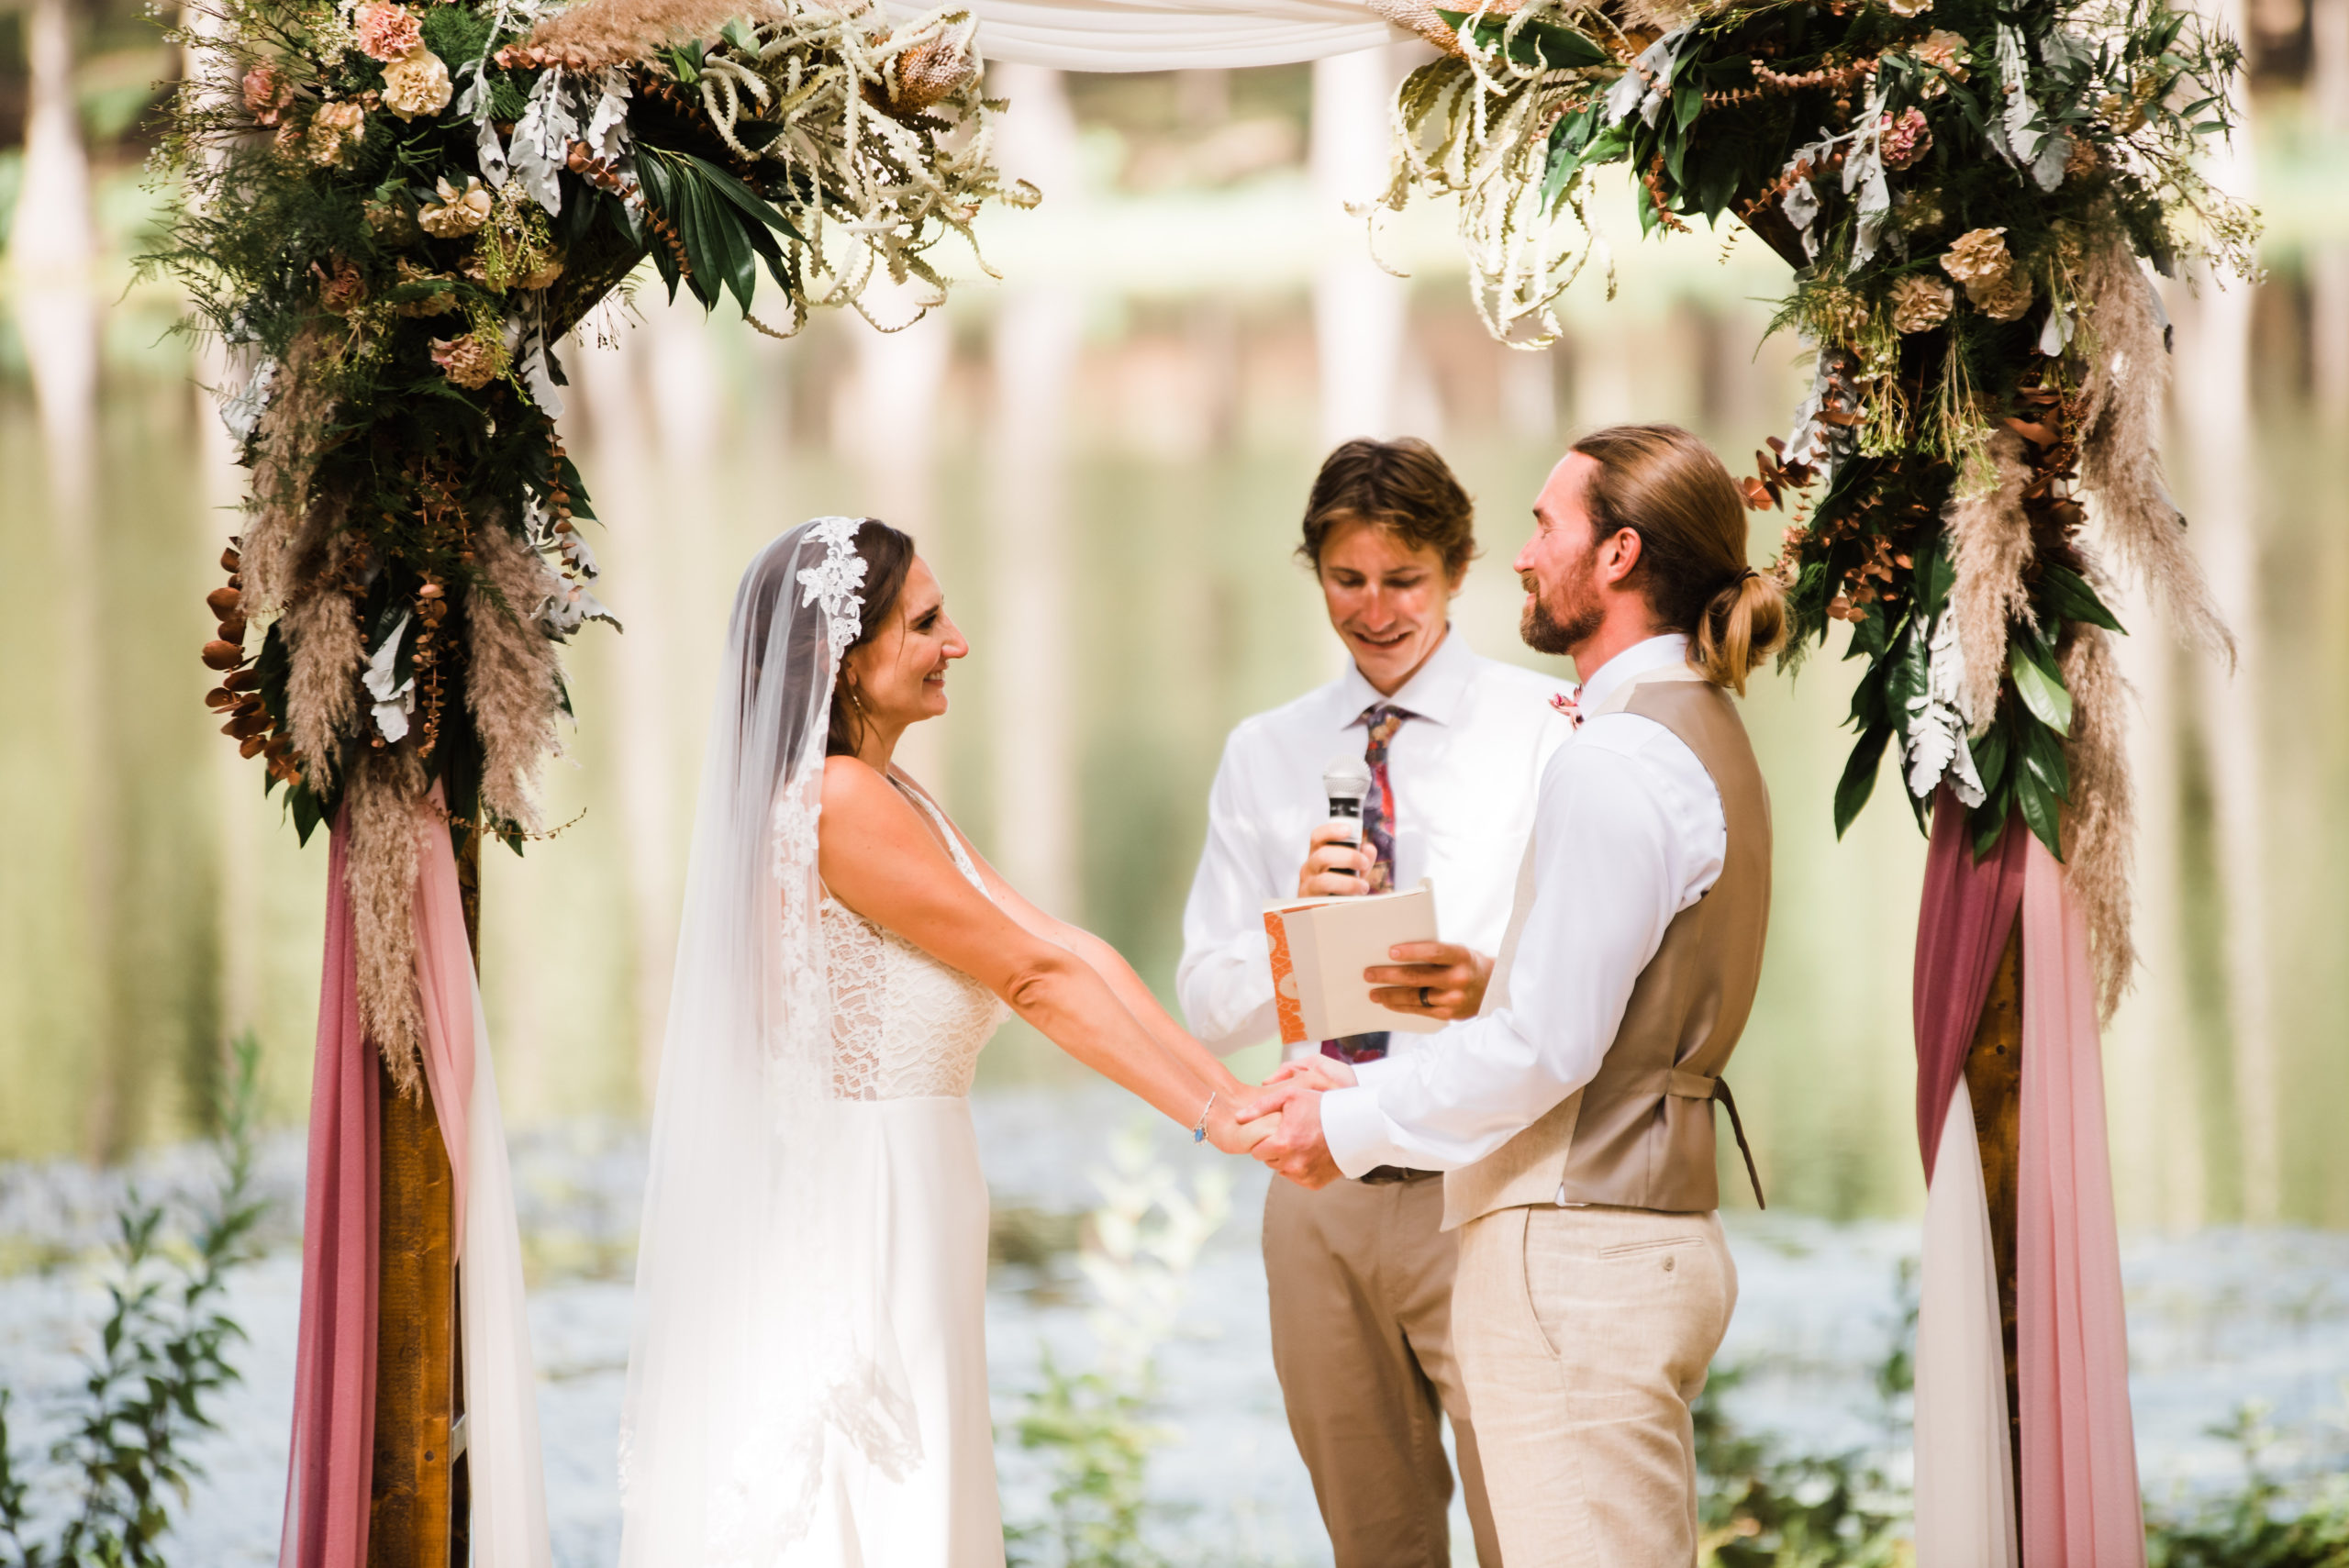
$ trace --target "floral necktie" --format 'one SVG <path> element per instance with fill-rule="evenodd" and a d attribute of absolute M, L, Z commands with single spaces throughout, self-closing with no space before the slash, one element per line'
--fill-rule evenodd
<path fill-rule="evenodd" d="M 1388 774 L 1388 749 L 1393 737 L 1411 714 L 1389 704 L 1375 704 L 1363 714 L 1367 732 L 1364 760 L 1372 776 L 1372 787 L 1363 802 L 1363 840 L 1374 857 L 1369 893 L 1390 892 L 1394 880 L 1396 807 Z M 1322 1053 L 1344 1062 L 1356 1062 L 1381 1059 L 1387 1053 L 1388 1031 L 1377 1031 L 1322 1041 Z"/>

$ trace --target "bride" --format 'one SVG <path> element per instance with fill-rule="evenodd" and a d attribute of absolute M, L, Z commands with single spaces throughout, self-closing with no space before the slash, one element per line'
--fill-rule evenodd
<path fill-rule="evenodd" d="M 968 651 L 910 538 L 874 520 L 826 517 L 787 531 L 753 560 L 736 596 L 708 746 L 654 1116 L 620 1456 L 624 1567 L 994 1568 L 1004 1561 L 983 1342 L 988 1204 L 966 1102 L 977 1053 L 1009 1007 L 1069 1052 L 1221 1150 L 1243 1151 L 1265 1130 L 1232 1121 L 1238 1081 L 1166 1015 L 1134 973 L 1106 942 L 1047 917 L 1004 883 L 891 753 L 907 726 L 946 711 L 945 670 Z"/>

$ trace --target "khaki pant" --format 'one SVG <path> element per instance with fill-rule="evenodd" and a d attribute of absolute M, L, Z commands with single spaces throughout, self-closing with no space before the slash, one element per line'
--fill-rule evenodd
<path fill-rule="evenodd" d="M 1443 1183 L 1438 1178 L 1375 1185 L 1344 1179 L 1315 1193 L 1275 1179 L 1268 1195 L 1263 1235 L 1270 1295 L 1273 1354 L 1295 1440 L 1311 1475 L 1338 1568 L 1449 1568 L 1448 1518 L 1453 1479 L 1441 1443 L 1441 1415 L 1451 1416 L 1480 1568 L 1500 1565 L 1458 1363 L 1452 1353 L 1449 1327 L 1457 1245 L 1441 1228 Z"/>
<path fill-rule="evenodd" d="M 1736 1300 L 1736 1273 L 1715 1213 L 1671 1214 L 1626 1208 L 1541 1207 L 1498 1209 L 1462 1228 L 1454 1338 L 1476 1417 L 1493 1511 L 1508 1568 L 1690 1568 L 1697 1556 L 1697 1484 L 1690 1403 L 1701 1391 Z"/>

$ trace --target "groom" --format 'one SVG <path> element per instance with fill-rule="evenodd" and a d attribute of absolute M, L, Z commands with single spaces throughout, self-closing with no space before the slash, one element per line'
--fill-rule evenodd
<path fill-rule="evenodd" d="M 1447 1170 L 1444 1224 L 1461 1236 L 1453 1320 L 1504 1558 L 1510 1567 L 1689 1568 L 1697 1554 L 1697 1497 L 1690 1409 L 1734 1306 L 1736 1275 L 1718 1219 L 1712 1103 L 1752 1005 L 1761 964 L 1771 890 L 1768 795 L 1731 695 L 1784 634 L 1781 590 L 1745 566 L 1745 515 L 1736 486 L 1709 450 L 1675 426 L 1605 429 L 1580 441 L 1553 473 L 1535 506 L 1536 531 L 1515 562 L 1527 589 L 1521 635 L 1534 649 L 1570 655 L 1582 673 L 1575 736 L 1545 769 L 1518 897 L 1480 1017 L 1444 1030 L 1408 1061 L 1289 1064 L 1239 1115 L 1284 1111 L 1282 1130 L 1254 1152 L 1308 1189 L 1384 1164 Z"/>

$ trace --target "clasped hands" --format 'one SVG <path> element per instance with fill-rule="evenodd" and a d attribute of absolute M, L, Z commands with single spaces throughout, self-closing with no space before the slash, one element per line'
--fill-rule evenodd
<path fill-rule="evenodd" d="M 1358 1080 L 1351 1065 L 1319 1054 L 1283 1064 L 1252 1093 L 1241 1093 L 1231 1105 L 1233 1144 L 1219 1137 L 1217 1145 L 1230 1152 L 1246 1151 L 1279 1173 L 1310 1190 L 1318 1190 L 1342 1175 L 1329 1150 L 1321 1124 L 1320 1095 L 1331 1089 L 1354 1086 Z M 1398 1013 L 1452 1020 L 1474 1018 L 1480 1008 L 1494 961 L 1458 944 L 1418 941 L 1390 948 L 1391 963 L 1364 970 L 1374 1002 Z"/>

